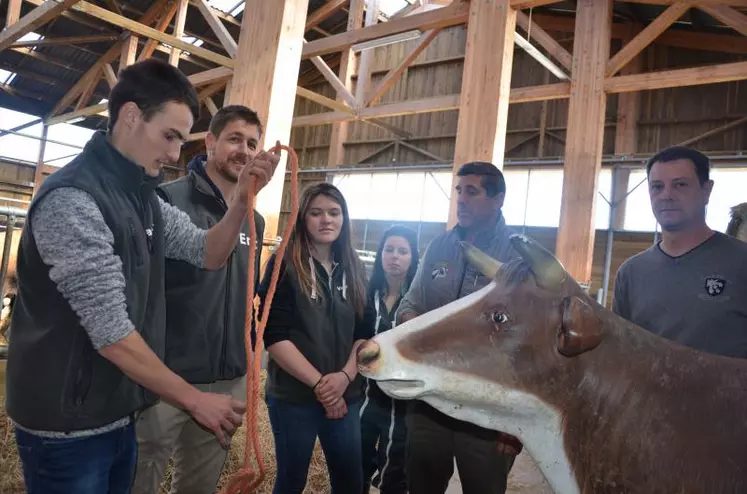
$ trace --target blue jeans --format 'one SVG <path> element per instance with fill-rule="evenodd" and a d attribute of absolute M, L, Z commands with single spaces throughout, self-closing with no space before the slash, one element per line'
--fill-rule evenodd
<path fill-rule="evenodd" d="M 267 397 L 268 410 L 274 437 L 277 466 L 277 477 L 272 494 L 301 494 L 305 488 L 310 462 L 317 435 L 325 456 L 329 474 L 332 494 L 359 494 L 362 490 L 361 434 L 359 414 L 360 402 L 347 403 L 348 413 L 341 419 L 327 419 L 322 405 L 318 403 L 300 405 Z"/>
<path fill-rule="evenodd" d="M 78 438 L 52 439 L 38 436 L 16 429 L 16 441 L 23 468 L 23 474 L 28 494 L 129 494 L 132 485 L 137 456 L 137 445 L 134 424 L 102 434 Z"/>

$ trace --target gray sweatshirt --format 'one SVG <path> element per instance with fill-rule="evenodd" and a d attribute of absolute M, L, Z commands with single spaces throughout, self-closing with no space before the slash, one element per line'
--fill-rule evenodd
<path fill-rule="evenodd" d="M 49 276 L 77 314 L 95 349 L 100 349 L 124 339 L 135 329 L 127 314 L 125 294 L 125 280 L 120 259 L 113 251 L 114 238 L 93 198 L 88 193 L 76 188 L 58 188 L 45 195 L 36 206 L 30 224 L 41 259 L 50 267 Z M 200 267 L 204 266 L 206 231 L 196 227 L 185 213 L 159 199 L 164 223 L 164 240 L 166 257 L 185 261 Z M 95 430 L 80 431 L 70 434 L 40 431 L 26 431 L 49 437 L 77 437 L 106 432 L 129 423 L 129 417 Z"/>

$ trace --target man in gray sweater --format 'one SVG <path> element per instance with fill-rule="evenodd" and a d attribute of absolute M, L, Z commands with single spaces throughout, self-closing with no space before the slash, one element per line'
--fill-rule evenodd
<path fill-rule="evenodd" d="M 419 266 L 410 288 L 400 304 L 396 317 L 399 324 L 420 315 L 436 309 L 479 290 L 491 282 L 466 260 L 459 242 L 466 240 L 501 262 L 520 258 L 508 239 L 512 231 L 506 224 L 501 211 L 506 191 L 505 179 L 499 169 L 490 163 L 473 162 L 462 166 L 458 173 L 459 181 L 456 187 L 458 225 L 434 239 L 429 245 Z M 464 494 L 503 494 L 507 487 L 507 478 L 515 457 L 523 447 L 516 438 L 507 434 L 489 430 L 448 417 L 423 401 L 415 400 L 409 403 L 406 421 L 407 430 L 406 465 L 408 490 L 409 494 L 444 494 L 453 472 L 456 461 Z"/>
<path fill-rule="evenodd" d="M 662 151 L 650 159 L 647 166 L 649 188 L 652 210 L 662 230 L 660 242 L 625 261 L 616 274 L 613 309 L 620 316 L 656 334 L 687 346 L 707 352 L 747 359 L 747 244 L 708 227 L 706 223 L 706 209 L 714 183 L 709 176 L 710 163 L 707 157 L 695 150 L 682 147 L 672 147 Z"/>
<path fill-rule="evenodd" d="M 96 132 L 77 158 L 45 180 L 32 201 L 19 247 L 17 266 L 19 289 L 12 317 L 13 335 L 10 343 L 7 372 L 7 410 L 16 427 L 16 438 L 26 484 L 29 492 L 92 494 L 129 492 L 137 455 L 135 420 L 142 410 L 156 403 L 159 397 L 189 412 L 202 426 L 212 431 L 224 445 L 240 424 L 245 404 L 226 395 L 202 392 L 169 370 L 163 362 L 165 331 L 164 259 L 179 259 L 206 269 L 219 269 L 232 252 L 249 208 L 250 176 L 256 176 L 258 189 L 269 183 L 279 158 L 263 151 L 244 165 L 236 192 L 222 221 L 206 231 L 195 226 L 187 215 L 156 197 L 155 188 L 161 179 L 163 164 L 174 164 L 200 110 L 196 92 L 184 74 L 168 64 L 152 58 L 123 69 L 109 97 L 109 132 Z"/>

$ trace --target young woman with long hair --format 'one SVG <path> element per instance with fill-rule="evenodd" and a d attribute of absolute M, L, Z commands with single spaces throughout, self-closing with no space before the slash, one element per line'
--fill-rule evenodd
<path fill-rule="evenodd" d="M 275 443 L 277 474 L 273 494 L 301 493 L 305 487 L 309 465 L 315 442 L 318 436 L 326 458 L 333 494 L 359 493 L 362 489 L 360 412 L 363 378 L 358 376 L 355 356 L 358 345 L 373 334 L 369 317 L 365 316 L 366 301 L 364 268 L 353 247 L 350 221 L 345 199 L 337 188 L 326 182 L 308 187 L 301 197 L 298 217 L 289 241 L 264 335 L 264 342 L 269 355 L 266 397 Z M 264 299 L 274 263 L 278 261 L 273 253 L 268 262 L 258 295 Z"/>
<path fill-rule="evenodd" d="M 404 494 L 407 490 L 405 471 L 405 455 L 406 427 L 405 423 L 406 405 L 403 401 L 390 398 L 382 392 L 375 382 L 367 379 L 365 383 L 364 401 L 361 410 L 362 453 L 364 484 L 363 493 L 368 493 L 371 483 L 383 494 Z M 392 329 L 396 311 L 402 298 L 408 290 L 418 268 L 419 258 L 416 233 L 406 227 L 394 226 L 385 232 L 379 244 L 368 289 L 367 316 L 373 318 L 373 333 L 377 334 Z M 373 473 L 379 471 L 372 483 Z"/>

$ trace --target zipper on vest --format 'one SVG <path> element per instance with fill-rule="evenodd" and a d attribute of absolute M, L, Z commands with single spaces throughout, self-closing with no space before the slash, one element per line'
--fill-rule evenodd
<path fill-rule="evenodd" d="M 232 262 L 234 253 L 229 255 L 229 256 L 226 266 L 226 293 L 224 299 L 224 319 L 223 334 L 221 354 L 221 378 L 226 379 L 226 374 L 227 342 L 228 336 L 230 319 L 229 318 L 231 270 Z M 249 306 L 246 310 L 250 310 Z"/>

